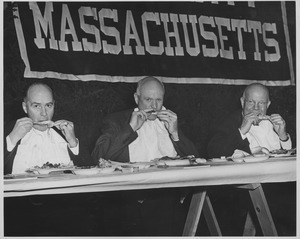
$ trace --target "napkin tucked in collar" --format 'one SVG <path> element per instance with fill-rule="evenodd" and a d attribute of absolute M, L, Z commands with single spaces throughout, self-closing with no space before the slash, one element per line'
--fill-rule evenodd
<path fill-rule="evenodd" d="M 154 159 L 159 158 L 166 156 L 171 157 L 176 157 L 177 153 L 170 138 L 169 133 L 165 127 L 163 122 L 161 122 L 158 118 L 152 121 L 148 120 L 147 119 L 144 123 L 141 128 L 137 130 L 138 136 L 136 140 L 132 142 L 129 146 L 129 153 L 131 162 L 148 162 Z"/>

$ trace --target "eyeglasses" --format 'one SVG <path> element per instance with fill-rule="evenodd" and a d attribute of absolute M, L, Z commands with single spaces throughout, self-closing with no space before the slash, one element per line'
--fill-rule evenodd
<path fill-rule="evenodd" d="M 266 106 L 268 102 L 257 102 L 253 100 L 249 100 L 245 99 L 244 100 L 247 105 L 247 106 L 252 107 L 258 104 L 259 107 L 261 108 L 266 107 Z"/>

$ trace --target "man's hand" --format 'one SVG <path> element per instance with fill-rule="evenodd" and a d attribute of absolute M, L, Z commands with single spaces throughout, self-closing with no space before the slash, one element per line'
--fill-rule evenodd
<path fill-rule="evenodd" d="M 62 132 L 66 138 L 66 139 L 69 144 L 70 148 L 76 147 L 78 143 L 78 142 L 75 135 L 74 126 L 73 122 L 72 122 L 65 120 L 59 120 L 55 122 L 55 126 L 56 124 L 58 129 L 59 128 Z"/>
<path fill-rule="evenodd" d="M 257 117 L 257 113 L 252 112 L 248 114 L 243 117 L 243 119 L 240 129 L 242 134 L 244 135 L 249 132 L 250 129 L 253 123 L 256 121 Z"/>
<path fill-rule="evenodd" d="M 157 117 L 162 121 L 163 121 L 166 128 L 174 141 L 178 141 L 179 140 L 178 131 L 178 123 L 177 114 L 169 110 L 162 110 L 157 113 Z"/>
<path fill-rule="evenodd" d="M 9 135 L 11 141 L 13 145 L 16 145 L 19 140 L 21 139 L 31 130 L 33 126 L 33 122 L 30 118 L 26 117 L 23 118 L 19 119 L 18 119 L 15 124 L 13 129 Z"/>
<path fill-rule="evenodd" d="M 138 111 L 133 111 L 132 114 L 130 121 L 130 125 L 134 132 L 135 131 L 136 131 L 141 128 L 144 123 L 147 119 L 147 114 L 144 110 L 140 110 Z"/>
<path fill-rule="evenodd" d="M 278 114 L 273 114 L 270 116 L 270 120 L 272 123 L 275 131 L 278 135 L 280 139 L 280 140 L 284 141 L 288 139 L 288 136 L 286 130 L 286 124 L 284 119 Z"/>

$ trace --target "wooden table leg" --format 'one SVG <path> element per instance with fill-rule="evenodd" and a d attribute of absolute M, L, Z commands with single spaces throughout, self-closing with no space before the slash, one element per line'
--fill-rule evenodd
<path fill-rule="evenodd" d="M 238 186 L 238 188 L 247 189 L 250 195 L 254 209 L 264 236 L 278 236 L 276 228 L 266 199 L 261 184 L 250 184 L 246 185 Z M 254 229 L 254 234 L 255 232 L 255 226 L 252 219 L 248 211 L 244 232 L 244 235 L 248 233 L 252 234 Z"/>
<path fill-rule="evenodd" d="M 253 190 L 249 190 L 249 192 L 255 212 L 262 230 L 263 235 L 268 236 L 278 236 L 277 231 L 270 212 L 269 207 L 267 202 L 261 185 L 259 183 L 259 186 Z"/>
<path fill-rule="evenodd" d="M 215 215 L 214 212 L 212 205 L 209 198 L 208 193 L 205 198 L 203 209 L 204 215 L 210 232 L 211 236 L 222 236 L 221 231 Z"/>
<path fill-rule="evenodd" d="M 253 222 L 250 212 L 248 212 L 247 215 L 244 229 L 243 236 L 255 236 L 256 232 L 256 229 Z"/>
<path fill-rule="evenodd" d="M 221 236 L 221 232 L 217 221 L 209 198 L 206 191 L 198 191 L 193 194 L 188 213 L 183 233 L 183 236 L 195 236 L 200 218 L 201 214 L 203 208 L 205 218 L 209 229 L 211 234 L 213 235 L 217 235 Z"/>

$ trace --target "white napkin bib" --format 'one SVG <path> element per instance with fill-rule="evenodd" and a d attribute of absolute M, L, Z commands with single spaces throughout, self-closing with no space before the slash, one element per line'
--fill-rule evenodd
<path fill-rule="evenodd" d="M 132 142 L 129 146 L 129 154 L 131 162 L 148 162 L 154 159 L 164 157 L 164 156 L 175 157 L 177 153 L 173 145 L 168 132 L 163 123 L 158 118 L 153 121 L 149 120 L 145 121 L 141 128 L 137 130 L 138 136 L 136 140 Z"/>
<path fill-rule="evenodd" d="M 246 136 L 250 144 L 249 146 L 251 151 L 258 146 L 267 148 L 269 151 L 281 148 L 281 144 L 279 138 L 279 137 L 274 130 L 271 122 L 267 120 L 264 120 L 260 122 L 258 126 L 252 126 Z M 288 149 L 290 149 L 292 145 L 290 145 Z"/>
<path fill-rule="evenodd" d="M 13 165 L 12 173 L 15 174 L 19 173 L 23 173 L 29 168 L 36 166 L 40 167 L 44 164 L 48 162 L 54 164 L 69 164 L 71 161 L 69 156 L 67 146 L 68 148 L 67 142 L 57 133 L 51 128 L 43 132 L 34 129 L 27 133 L 21 141 L 16 154 Z"/>

